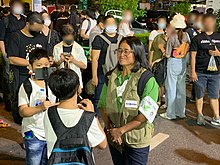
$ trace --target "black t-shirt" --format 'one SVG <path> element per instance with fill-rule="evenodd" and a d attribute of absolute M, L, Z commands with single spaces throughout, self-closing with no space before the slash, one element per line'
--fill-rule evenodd
<path fill-rule="evenodd" d="M 8 51 L 8 56 L 11 57 L 18 57 L 23 58 L 29 60 L 29 53 L 36 48 L 43 48 L 45 51 L 47 48 L 47 38 L 43 35 L 39 35 L 36 37 L 29 37 L 25 35 L 20 31 L 14 33 L 13 36 L 9 42 Z M 28 74 L 28 70 L 27 67 L 24 67 L 11 65 L 11 69 L 14 70 L 18 70 L 20 75 L 26 75 Z"/>
<path fill-rule="evenodd" d="M 195 51 L 197 52 L 196 59 L 196 72 L 200 73 L 211 74 L 217 74 L 220 72 L 218 71 L 207 71 L 208 66 L 211 56 L 209 53 L 209 50 L 211 50 L 210 41 L 205 33 L 201 33 L 192 39 L 191 45 L 190 47 L 190 51 Z M 214 32 L 213 34 L 209 36 L 215 44 L 218 49 L 220 50 L 220 33 Z M 220 64 L 220 57 L 215 57 L 215 60 L 218 67 Z"/>
<path fill-rule="evenodd" d="M 13 33 L 18 31 L 24 28 L 26 24 L 25 21 L 25 17 L 21 15 L 20 19 L 18 21 L 17 17 L 16 17 L 12 14 L 10 14 L 10 15 L 4 18 L 0 21 L 0 41 L 4 41 L 6 46 L 6 50 L 8 46 L 8 44 L 9 42 L 12 37 L 12 35 Z"/>
<path fill-rule="evenodd" d="M 105 42 L 99 35 L 97 36 L 96 36 L 92 43 L 92 50 L 99 50 L 101 51 L 100 54 L 98 62 L 98 75 L 104 75 L 102 65 L 106 64 L 105 63 L 105 60 L 108 47 L 109 46 L 107 42 L 106 44 L 106 40 Z M 117 33 L 114 37 L 110 37 L 105 33 L 101 33 L 112 43 L 117 43 L 118 39 L 118 35 L 119 36 Z"/>
<path fill-rule="evenodd" d="M 70 54 L 72 51 L 73 45 L 69 46 L 63 46 L 63 52 L 66 53 Z"/>

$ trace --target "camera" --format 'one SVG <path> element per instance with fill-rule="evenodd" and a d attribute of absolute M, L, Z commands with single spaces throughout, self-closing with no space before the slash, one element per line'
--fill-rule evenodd
<path fill-rule="evenodd" d="M 39 68 L 35 69 L 35 75 L 34 73 L 35 79 L 40 80 L 48 80 L 51 73 L 52 73 L 57 70 L 56 69 L 55 67 L 51 67 L 49 68 L 45 67 L 43 68 Z"/>

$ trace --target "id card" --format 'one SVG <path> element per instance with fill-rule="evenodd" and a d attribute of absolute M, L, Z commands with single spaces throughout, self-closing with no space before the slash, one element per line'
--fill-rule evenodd
<path fill-rule="evenodd" d="M 157 104 L 151 97 L 147 96 L 141 101 L 141 103 L 139 109 L 140 112 L 146 117 L 150 124 L 151 123 L 154 121 L 156 115 L 159 108 L 159 106 Z"/>

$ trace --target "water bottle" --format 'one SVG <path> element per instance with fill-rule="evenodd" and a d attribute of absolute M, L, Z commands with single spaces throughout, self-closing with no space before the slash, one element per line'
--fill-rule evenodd
<path fill-rule="evenodd" d="M 46 98 L 45 94 L 45 90 L 43 89 L 39 89 L 41 90 L 37 92 L 35 97 L 36 99 L 35 106 L 38 106 L 42 104 L 42 100 L 45 100 Z"/>

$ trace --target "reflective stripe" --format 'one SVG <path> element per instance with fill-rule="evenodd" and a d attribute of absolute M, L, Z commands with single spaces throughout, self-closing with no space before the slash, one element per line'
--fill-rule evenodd
<path fill-rule="evenodd" d="M 79 148 L 65 149 L 55 148 L 51 151 L 54 152 L 74 152 L 78 150 L 85 150 L 89 152 L 90 153 L 91 152 L 89 148 L 87 147 L 77 147 Z"/>

